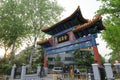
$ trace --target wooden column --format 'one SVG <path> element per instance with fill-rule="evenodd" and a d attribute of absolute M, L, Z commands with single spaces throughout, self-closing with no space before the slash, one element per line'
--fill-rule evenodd
<path fill-rule="evenodd" d="M 96 60 L 98 65 L 101 65 L 100 57 L 97 46 L 98 45 L 94 46 L 93 46 L 94 58 L 94 60 Z"/>
<path fill-rule="evenodd" d="M 75 39 L 75 37 L 72 31 L 68 32 L 69 37 L 69 41 L 74 41 Z"/>
<path fill-rule="evenodd" d="M 46 54 L 44 54 L 44 67 L 47 67 L 47 59 L 46 61 L 47 57 L 46 59 Z"/>
<path fill-rule="evenodd" d="M 101 65 L 100 56 L 98 50 L 96 41 L 97 35 L 98 34 L 94 34 L 92 37 L 92 45 L 94 46 L 92 46 L 94 54 L 94 60 L 98 62 L 96 63 L 100 66 Z"/>
<path fill-rule="evenodd" d="M 57 37 L 54 37 L 54 46 L 58 45 Z"/>

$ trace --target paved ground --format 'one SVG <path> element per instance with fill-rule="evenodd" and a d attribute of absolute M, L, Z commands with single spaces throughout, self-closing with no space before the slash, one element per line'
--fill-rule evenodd
<path fill-rule="evenodd" d="M 90 80 L 88 79 L 83 78 L 81 79 L 72 79 L 68 78 L 60 79 L 55 79 L 56 77 L 57 76 L 61 78 L 63 77 L 61 75 L 63 74 L 58 75 L 48 74 L 47 76 L 37 79 L 30 79 L 33 80 Z M 21 80 L 19 79 L 13 79 L 16 80 Z M 120 80 L 120 79 L 114 79 L 116 80 Z M 1 78 L 0 80 L 2 80 Z M 5 78 L 5 80 L 6 80 L 6 79 Z"/>
<path fill-rule="evenodd" d="M 39 79 L 41 80 L 54 80 L 52 74 L 48 75 L 45 77 Z"/>
<path fill-rule="evenodd" d="M 45 77 L 38 79 L 41 80 L 87 80 L 85 79 L 72 79 L 68 78 L 60 79 L 55 79 L 56 76 L 58 76 L 62 78 L 61 75 L 56 75 L 50 74 Z M 116 80 L 120 80 L 120 79 L 114 79 Z"/>
<path fill-rule="evenodd" d="M 64 79 L 62 78 L 62 74 L 57 75 L 51 74 L 48 75 L 48 76 L 38 79 L 41 80 L 81 80 L 79 79 L 75 79 L 65 78 Z M 81 79 L 82 80 L 87 80 L 85 79 Z M 57 77 L 58 77 L 58 78 L 57 79 Z"/>
<path fill-rule="evenodd" d="M 46 77 L 40 78 L 40 80 L 63 80 L 61 75 L 51 74 L 47 75 Z M 71 80 L 69 79 L 65 78 L 67 79 L 63 79 L 66 80 Z M 58 76 L 58 79 L 57 78 Z M 75 79 L 74 78 L 74 80 L 75 80 Z"/>

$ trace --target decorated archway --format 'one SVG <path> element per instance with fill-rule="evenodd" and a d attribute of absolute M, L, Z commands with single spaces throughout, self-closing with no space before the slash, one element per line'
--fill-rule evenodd
<path fill-rule="evenodd" d="M 102 23 L 102 18 L 101 16 L 97 16 L 93 19 L 91 20 L 85 19 L 82 15 L 79 7 L 78 7 L 73 14 L 68 17 L 65 19 L 57 23 L 50 27 L 42 29 L 42 31 L 52 36 L 52 37 L 48 39 L 43 41 L 39 41 L 38 44 L 39 45 L 43 46 L 45 50 L 44 61 L 44 67 L 47 67 L 46 55 L 51 54 L 57 54 L 61 52 L 72 51 L 70 50 L 81 49 L 91 47 L 92 47 L 94 54 L 94 59 L 98 61 L 97 62 L 100 66 L 101 64 L 99 54 L 96 41 L 97 35 L 100 31 L 105 29 L 105 28 Z"/>

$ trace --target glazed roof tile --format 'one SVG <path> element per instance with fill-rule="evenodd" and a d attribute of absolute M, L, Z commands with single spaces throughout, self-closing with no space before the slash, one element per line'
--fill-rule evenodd
<path fill-rule="evenodd" d="M 72 31 L 74 32 L 85 29 L 86 28 L 90 27 L 94 24 L 99 20 L 102 20 L 102 17 L 99 15 L 97 15 L 94 19 L 90 20 L 86 23 L 82 25 L 77 25 L 75 29 Z M 98 27 L 101 27 L 102 29 L 106 28 L 102 25 L 100 26 Z"/>

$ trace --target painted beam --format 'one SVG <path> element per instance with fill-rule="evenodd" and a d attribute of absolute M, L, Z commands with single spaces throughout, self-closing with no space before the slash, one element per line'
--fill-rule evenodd
<path fill-rule="evenodd" d="M 93 46 L 90 42 L 83 42 L 85 43 L 81 43 L 67 46 L 55 49 L 51 50 L 49 50 L 47 51 L 46 49 L 46 54 L 54 54 L 62 52 L 69 51 L 77 49 L 90 47 Z"/>
<path fill-rule="evenodd" d="M 53 54 L 63 52 L 77 49 L 91 47 L 91 46 L 95 46 L 98 44 L 94 43 L 94 41 L 97 36 L 95 35 L 90 35 L 85 37 L 84 37 L 74 41 L 70 42 L 66 42 L 63 44 L 59 44 L 59 45 L 55 47 L 55 46 L 48 48 L 45 49 L 46 54 Z"/>
<path fill-rule="evenodd" d="M 50 48 L 45 48 L 45 50 L 52 50 L 63 47 L 76 44 L 78 43 L 87 42 L 85 41 L 95 40 L 93 39 L 97 38 L 97 35 L 95 34 L 91 35 L 89 35 L 85 37 L 80 38 L 71 42 L 65 42 L 60 44 L 56 46 L 48 47 Z M 92 44 L 95 44 L 97 44 L 93 42 L 95 41 L 92 41 Z"/>
<path fill-rule="evenodd" d="M 68 29 L 58 33 L 52 36 L 54 36 L 55 37 L 63 34 L 75 29 L 75 26 L 72 27 Z"/>

